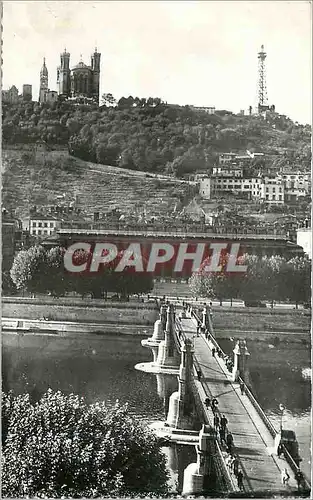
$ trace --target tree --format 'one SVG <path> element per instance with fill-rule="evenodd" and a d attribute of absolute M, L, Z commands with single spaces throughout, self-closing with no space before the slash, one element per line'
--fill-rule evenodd
<path fill-rule="evenodd" d="M 296 303 L 296 308 L 298 308 L 298 303 L 310 301 L 311 293 L 311 260 L 306 257 L 294 257 L 287 262 L 282 266 L 280 280 L 280 294 L 283 299 L 288 299 Z"/>
<path fill-rule="evenodd" d="M 146 293 L 150 292 L 153 288 L 154 284 L 152 274 L 145 271 L 136 271 L 134 266 L 127 266 L 121 271 L 117 271 L 115 270 L 124 255 L 124 251 L 120 251 L 114 260 L 105 267 L 106 271 L 111 270 L 108 280 L 109 291 L 114 292 L 120 295 L 121 299 L 128 299 L 129 295 L 135 294 Z M 140 254 L 139 256 L 135 255 L 133 257 L 141 259 L 143 264 L 143 268 L 145 269 L 147 265 L 147 259 Z"/>
<path fill-rule="evenodd" d="M 24 250 L 20 251 L 15 257 L 10 273 L 13 282 L 18 290 L 24 289 L 32 293 L 42 293 L 46 292 L 49 281 L 47 278 L 48 274 L 48 268 L 45 249 L 41 246 L 33 246 L 26 251 Z"/>
<path fill-rule="evenodd" d="M 129 414 L 127 405 L 122 406 L 117 403 L 112 407 L 108 407 L 103 402 L 89 405 L 80 397 L 72 394 L 67 395 L 50 390 L 37 402 L 32 402 L 28 394 L 14 396 L 10 393 L 2 395 L 2 440 L 3 444 L 2 493 L 4 497 L 31 497 L 46 496 L 50 498 L 117 496 L 153 493 L 164 494 L 168 492 L 167 482 L 166 461 L 156 437 L 145 427 Z"/>
<path fill-rule="evenodd" d="M 217 298 L 222 306 L 222 300 L 228 299 L 232 300 L 238 296 L 239 291 L 242 279 L 242 273 L 238 274 L 233 272 L 227 272 L 227 266 L 229 259 L 229 253 L 223 253 L 220 258 L 219 264 L 221 267 L 221 271 L 208 271 L 207 266 L 210 266 L 211 256 L 204 260 L 200 267 L 200 269 L 193 274 L 189 282 L 192 291 L 195 296 L 206 297 L 213 299 Z"/>
<path fill-rule="evenodd" d="M 103 93 L 101 99 L 101 104 L 104 105 L 108 106 L 112 106 L 116 105 L 116 100 L 112 94 L 110 93 Z"/>
<path fill-rule="evenodd" d="M 64 295 L 67 290 L 68 292 L 71 288 L 69 277 L 66 273 L 64 265 L 64 260 L 65 248 L 61 247 L 53 247 L 47 252 L 46 259 L 49 272 L 49 279 L 47 284 L 47 288 L 53 296 L 58 297 Z"/>

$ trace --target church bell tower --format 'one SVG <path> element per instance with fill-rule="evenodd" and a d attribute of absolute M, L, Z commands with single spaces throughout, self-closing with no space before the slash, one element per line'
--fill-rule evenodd
<path fill-rule="evenodd" d="M 39 97 L 39 101 L 40 103 L 45 102 L 45 95 L 48 90 L 48 71 L 46 66 L 45 57 L 43 59 L 43 65 L 40 72 L 40 80 Z"/>
<path fill-rule="evenodd" d="M 97 101 L 95 102 L 99 103 L 99 97 L 100 75 L 100 65 L 101 53 L 97 53 L 97 49 L 96 47 L 94 52 L 91 56 L 91 67 L 93 74 L 93 81 L 92 90 L 93 98 Z"/>
<path fill-rule="evenodd" d="M 70 54 L 64 48 L 64 52 L 60 54 L 61 65 L 57 68 L 57 77 L 58 91 L 59 95 L 66 97 L 70 96 L 71 85 L 70 78 Z"/>

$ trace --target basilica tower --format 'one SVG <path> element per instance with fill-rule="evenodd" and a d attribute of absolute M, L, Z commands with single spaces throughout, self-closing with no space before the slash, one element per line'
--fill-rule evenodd
<path fill-rule="evenodd" d="M 43 65 L 40 72 L 40 80 L 39 97 L 39 101 L 40 103 L 45 102 L 45 95 L 48 90 L 48 71 L 46 66 L 45 57 L 43 59 Z"/>
<path fill-rule="evenodd" d="M 64 48 L 64 52 L 60 54 L 61 64 L 57 69 L 57 77 L 58 91 L 59 95 L 66 97 L 70 96 L 71 87 L 70 68 L 70 54 Z"/>
<path fill-rule="evenodd" d="M 97 53 L 97 49 L 96 47 L 94 52 L 91 56 L 91 69 L 93 73 L 93 87 L 92 91 L 93 97 L 98 104 L 99 102 L 99 96 L 100 74 L 100 65 L 101 53 Z"/>

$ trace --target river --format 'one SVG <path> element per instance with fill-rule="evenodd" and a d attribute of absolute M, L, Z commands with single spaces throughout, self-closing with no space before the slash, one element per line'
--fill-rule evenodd
<path fill-rule="evenodd" d="M 162 377 L 147 373 L 140 372 L 134 369 L 134 364 L 152 359 L 151 351 L 141 346 L 142 337 L 126 335 L 80 335 L 65 337 L 54 335 L 8 334 L 3 333 L 2 338 L 2 356 L 3 390 L 11 389 L 16 393 L 30 392 L 36 399 L 49 388 L 67 393 L 73 392 L 84 396 L 89 403 L 100 399 L 112 405 L 117 399 L 122 403 L 129 403 L 130 411 L 147 424 L 155 420 L 164 420 L 169 394 L 178 388 L 175 377 Z M 310 367 L 310 349 L 300 344 L 286 344 L 275 348 L 260 342 L 249 342 L 250 358 L 250 370 L 255 392 L 261 405 L 277 429 L 280 424 L 279 403 L 287 407 L 283 417 L 283 427 L 295 430 L 300 446 L 300 453 L 303 459 L 302 468 L 310 476 L 310 380 L 302 378 L 302 369 Z M 182 487 L 182 472 L 189 463 L 195 461 L 195 450 L 191 447 L 163 448 L 167 456 L 173 489 Z M 222 346 L 226 351 L 231 351 L 232 343 L 225 341 Z"/>

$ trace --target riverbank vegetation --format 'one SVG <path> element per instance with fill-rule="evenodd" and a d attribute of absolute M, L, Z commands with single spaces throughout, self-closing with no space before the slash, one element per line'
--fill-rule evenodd
<path fill-rule="evenodd" d="M 208 272 L 209 260 L 204 262 L 199 270 L 192 275 L 189 284 L 195 297 L 207 297 L 212 299 L 225 300 L 240 299 L 249 302 L 265 300 L 276 301 L 290 301 L 295 303 L 297 308 L 299 303 L 306 303 L 310 301 L 311 291 L 311 260 L 307 257 L 295 257 L 288 260 L 282 256 L 262 257 L 251 255 L 245 255 L 240 258 L 240 265 L 247 265 L 247 270 L 243 272 L 227 272 L 227 265 L 229 257 L 227 255 L 222 259 L 220 272 Z"/>
<path fill-rule="evenodd" d="M 121 406 L 118 402 L 112 407 L 108 407 L 102 402 L 88 405 L 83 398 L 72 394 L 67 395 L 49 390 L 36 402 L 31 400 L 29 394 L 15 396 L 11 393 L 2 395 L 2 497 L 83 498 L 135 496 L 141 494 L 162 496 L 168 494 L 166 460 L 154 435 L 128 412 L 127 405 Z"/>
<path fill-rule="evenodd" d="M 89 293 L 94 298 L 105 298 L 108 292 L 113 292 L 119 297 L 124 300 L 133 294 L 149 293 L 153 288 L 153 280 L 151 275 L 143 272 L 136 272 L 132 266 L 126 266 L 122 272 L 114 272 L 117 262 L 122 258 L 120 254 L 111 262 L 105 266 L 101 265 L 97 272 L 70 272 L 65 269 L 64 262 L 65 249 L 61 247 L 54 247 L 48 250 L 39 245 L 19 252 L 15 257 L 10 273 L 11 278 L 17 290 L 23 290 L 34 294 L 39 293 L 43 294 L 48 293 L 56 297 L 64 296 L 66 292 L 76 292 L 83 297 Z M 92 255 L 82 251 L 76 251 L 73 256 L 76 266 L 90 262 Z"/>

